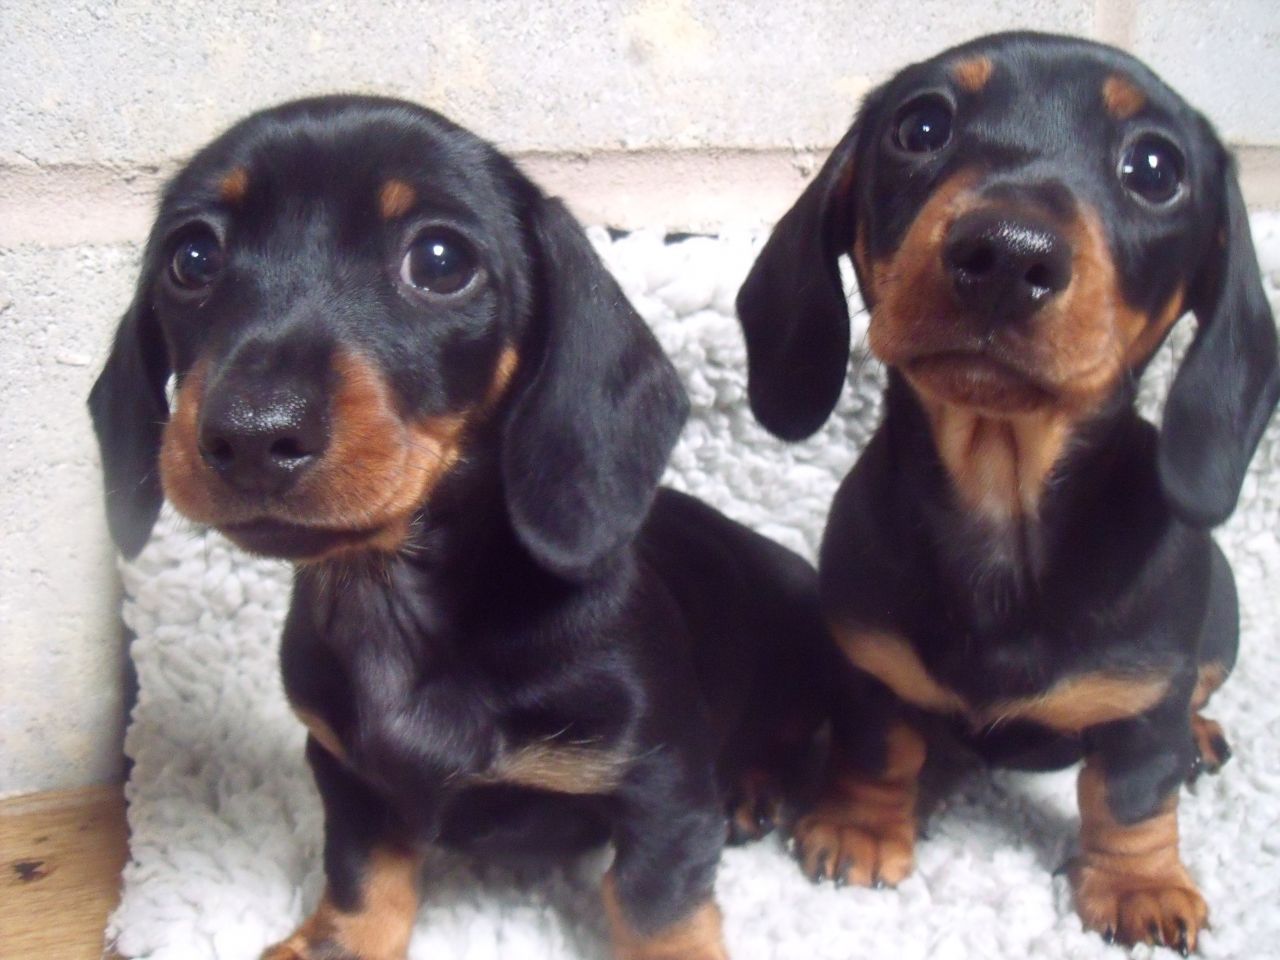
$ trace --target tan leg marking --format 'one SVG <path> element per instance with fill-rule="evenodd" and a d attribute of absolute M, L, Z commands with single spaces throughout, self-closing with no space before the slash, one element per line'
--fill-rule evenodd
<path fill-rule="evenodd" d="M 1197 749 L 1197 765 L 1192 778 L 1203 771 L 1212 774 L 1218 773 L 1233 754 L 1220 724 L 1197 713 L 1192 715 L 1191 720 L 1192 735 Z"/>
<path fill-rule="evenodd" d="M 1196 686 L 1191 697 L 1191 729 L 1197 752 L 1197 762 L 1190 779 L 1195 780 L 1202 772 L 1217 773 L 1230 758 L 1232 753 L 1222 727 L 1215 721 L 1203 716 L 1200 712 L 1213 694 L 1225 682 L 1228 672 L 1222 664 L 1210 663 L 1200 667 Z"/>
<path fill-rule="evenodd" d="M 609 927 L 615 960 L 729 960 L 723 943 L 721 913 L 714 901 L 708 901 L 694 908 L 687 918 L 655 933 L 646 935 L 636 930 L 627 919 L 617 896 L 615 879 L 612 870 L 604 877 L 603 900 Z"/>
<path fill-rule="evenodd" d="M 1130 826 L 1117 823 L 1107 806 L 1104 774 L 1096 757 L 1087 758 L 1078 786 L 1082 853 L 1069 870 L 1077 909 L 1085 925 L 1125 944 L 1152 943 L 1195 950 L 1199 931 L 1207 925 L 1207 906 L 1179 857 L 1175 793 L 1155 816 Z"/>
<path fill-rule="evenodd" d="M 1222 686 L 1227 676 L 1227 671 L 1223 665 L 1216 663 L 1212 663 L 1199 667 L 1197 683 L 1191 698 L 1191 710 L 1196 711 L 1202 710 L 1214 692 Z"/>
<path fill-rule="evenodd" d="M 781 792 L 772 774 L 762 768 L 752 768 L 744 774 L 737 785 L 737 792 L 729 813 L 728 841 L 737 844 L 760 839 L 769 834 L 779 822 L 781 817 Z"/>
<path fill-rule="evenodd" d="M 419 902 L 418 879 L 423 857 L 410 852 L 381 847 L 372 854 L 366 867 L 360 906 L 355 912 L 345 912 L 335 907 L 327 891 L 314 913 L 287 940 L 264 951 L 261 960 L 324 960 L 336 956 L 361 960 L 401 960 L 405 958 Z"/>
<path fill-rule="evenodd" d="M 891 727 L 887 739 L 888 760 L 885 771 L 878 777 L 867 777 L 832 769 L 817 808 L 799 820 L 794 829 L 798 855 L 807 874 L 814 879 L 831 879 L 863 886 L 884 885 L 895 886 L 909 875 L 914 865 L 918 777 L 927 753 L 923 738 L 908 725 L 900 723 Z"/>

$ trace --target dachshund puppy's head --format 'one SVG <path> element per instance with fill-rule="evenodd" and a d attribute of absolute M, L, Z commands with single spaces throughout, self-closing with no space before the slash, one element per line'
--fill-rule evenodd
<path fill-rule="evenodd" d="M 685 412 L 685 399 L 671 366 L 562 205 L 547 199 L 490 145 L 427 110 L 393 100 L 330 97 L 292 103 L 251 116 L 206 147 L 168 186 L 145 252 L 138 290 L 89 402 L 102 449 L 113 534 L 126 554 L 141 549 L 165 493 L 181 513 L 260 553 L 307 561 L 354 550 L 395 551 L 430 505 L 433 493 L 471 460 L 493 462 L 517 535 L 541 563 L 566 576 L 582 576 L 629 538 L 642 519 Z"/>
<path fill-rule="evenodd" d="M 748 343 L 753 408 L 766 426 L 783 437 L 805 437 L 827 419 L 843 382 L 848 350 L 848 319 L 836 259 L 850 254 L 870 317 L 869 346 L 880 359 L 900 373 L 928 410 L 953 410 L 994 421 L 1038 418 L 1064 432 L 1115 407 L 1179 316 L 1194 310 L 1200 330 L 1167 401 L 1160 453 L 1161 479 L 1173 507 L 1194 523 L 1217 523 L 1232 511 L 1253 448 L 1280 393 L 1274 322 L 1264 296 L 1233 164 L 1208 122 L 1139 62 L 1115 50 L 1086 41 L 1032 34 L 1008 34 L 980 39 L 907 68 L 869 96 L 852 127 L 806 192 L 777 226 L 740 294 L 739 308 Z"/>

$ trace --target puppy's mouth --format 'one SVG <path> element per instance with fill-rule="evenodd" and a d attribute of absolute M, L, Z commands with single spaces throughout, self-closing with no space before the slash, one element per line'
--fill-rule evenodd
<path fill-rule="evenodd" d="M 315 560 L 347 550 L 365 546 L 386 534 L 388 528 L 350 529 L 312 527 L 275 519 L 263 518 L 247 522 L 219 525 L 218 529 L 239 546 L 248 551 L 262 556 L 293 561 Z"/>
<path fill-rule="evenodd" d="M 1014 366 L 984 351 L 944 350 L 916 356 L 902 363 L 901 368 L 913 385 L 923 392 L 944 401 L 1006 415 L 1032 411 L 1052 404 L 1056 400 L 1053 392 Z"/>

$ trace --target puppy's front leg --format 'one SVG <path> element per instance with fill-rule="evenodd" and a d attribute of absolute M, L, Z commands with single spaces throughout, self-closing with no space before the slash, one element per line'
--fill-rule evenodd
<path fill-rule="evenodd" d="M 615 829 L 616 859 L 604 882 L 604 903 L 616 960 L 728 960 L 722 937 L 721 915 L 713 896 L 715 873 L 725 835 L 725 818 L 710 768 L 700 774 L 677 768 L 679 761 L 656 755 L 647 760 L 643 771 L 632 771 L 624 788 L 620 818 Z"/>
<path fill-rule="evenodd" d="M 391 810 L 313 737 L 308 738 L 307 756 L 324 804 L 326 890 L 315 912 L 286 940 L 264 951 L 261 960 L 404 960 L 419 902 L 419 877 L 423 856 L 411 845 Z"/>
<path fill-rule="evenodd" d="M 1196 948 L 1199 931 L 1207 925 L 1208 907 L 1178 855 L 1177 794 L 1193 751 L 1186 718 L 1186 700 L 1169 708 L 1157 707 L 1152 714 L 1108 725 L 1089 740 L 1091 749 L 1079 778 L 1078 791 L 1081 820 L 1081 854 L 1069 870 L 1077 908 L 1086 926 L 1103 933 L 1106 939 L 1131 944 L 1148 942 L 1178 948 L 1185 955 Z"/>
<path fill-rule="evenodd" d="M 831 753 L 822 790 L 815 807 L 796 822 L 792 831 L 797 859 L 809 879 L 862 886 L 897 886 L 912 872 L 917 828 L 918 779 L 926 758 L 926 741 L 909 720 L 910 712 L 888 688 L 859 676 L 852 679 L 833 717 Z"/>

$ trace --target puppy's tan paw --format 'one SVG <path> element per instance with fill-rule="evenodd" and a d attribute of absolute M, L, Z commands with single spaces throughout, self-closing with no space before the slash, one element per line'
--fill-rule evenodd
<path fill-rule="evenodd" d="M 805 873 L 814 881 L 831 880 L 837 883 L 864 886 L 896 886 L 910 874 L 914 865 L 915 826 L 913 812 L 904 808 L 899 815 L 886 815 L 883 809 L 874 817 L 866 816 L 867 811 L 836 802 L 826 801 L 799 821 L 793 831 L 797 857 Z"/>
<path fill-rule="evenodd" d="M 1166 946 L 1178 950 L 1185 956 L 1196 949 L 1199 933 L 1207 924 L 1208 912 L 1206 903 L 1181 865 L 1162 876 L 1123 872 L 1096 861 L 1086 855 L 1078 860 L 1070 871 L 1077 909 L 1086 927 L 1100 932 L 1109 942 L 1116 941 L 1128 946 L 1143 943 Z"/>

